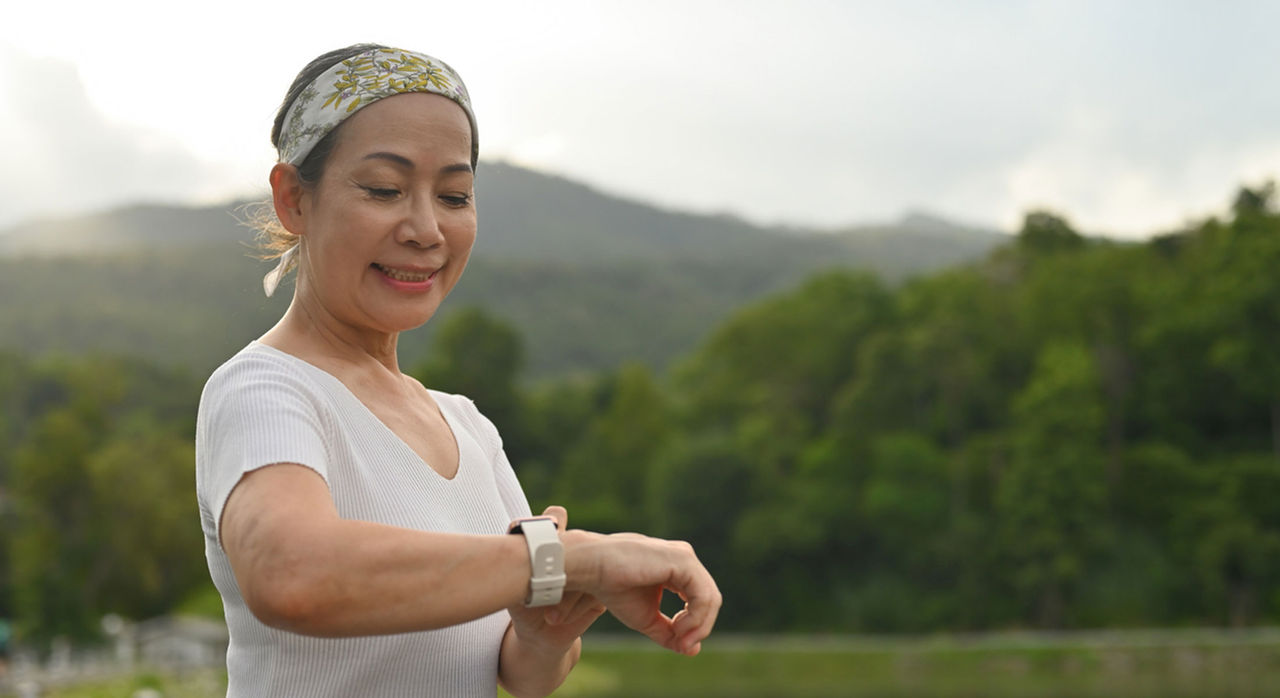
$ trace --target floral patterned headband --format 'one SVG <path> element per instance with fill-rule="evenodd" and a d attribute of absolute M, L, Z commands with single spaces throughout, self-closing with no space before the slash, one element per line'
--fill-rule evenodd
<path fill-rule="evenodd" d="M 280 161 L 299 166 L 318 142 L 342 122 L 360 109 L 386 97 L 407 93 L 422 92 L 442 95 L 456 102 L 466 113 L 472 132 L 472 166 L 476 166 L 478 155 L 477 128 L 468 93 L 459 75 L 444 62 L 423 54 L 392 48 L 376 48 L 356 55 L 332 66 L 303 89 L 287 112 L 279 142 Z"/>
<path fill-rule="evenodd" d="M 341 123 L 359 110 L 381 99 L 399 94 L 421 92 L 441 95 L 455 101 L 465 112 L 471 128 L 471 164 L 475 169 L 478 159 L 478 132 L 468 93 L 459 75 L 444 62 L 424 54 L 393 48 L 374 48 L 337 63 L 319 76 L 300 92 L 287 112 L 279 141 L 280 162 L 300 166 L 318 142 Z M 263 280 L 265 294 L 271 297 L 282 278 L 291 267 L 299 246 L 295 245 L 279 257 L 279 263 Z"/>

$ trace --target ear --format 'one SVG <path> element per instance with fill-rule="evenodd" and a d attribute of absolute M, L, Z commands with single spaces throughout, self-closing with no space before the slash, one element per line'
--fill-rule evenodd
<path fill-rule="evenodd" d="M 284 163 L 277 163 L 270 172 L 270 181 L 273 197 L 273 206 L 277 217 L 286 230 L 297 235 L 305 235 L 306 219 L 303 210 L 303 201 L 307 191 L 300 178 L 296 166 Z"/>

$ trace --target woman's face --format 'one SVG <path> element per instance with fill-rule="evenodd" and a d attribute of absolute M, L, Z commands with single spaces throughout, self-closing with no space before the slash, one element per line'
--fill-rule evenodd
<path fill-rule="evenodd" d="M 465 113 L 456 103 L 437 94 L 411 93 L 385 98 L 359 111 L 343 123 L 320 180 L 301 196 L 303 246 L 297 287 L 305 302 L 318 301 L 326 315 L 361 332 L 393 333 L 421 326 L 431 317 L 460 278 L 474 244 L 477 227 L 471 163 L 471 130 Z"/>

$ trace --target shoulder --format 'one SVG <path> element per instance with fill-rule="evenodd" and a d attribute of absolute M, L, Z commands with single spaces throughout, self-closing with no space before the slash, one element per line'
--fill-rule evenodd
<path fill-rule="evenodd" d="M 232 385 L 245 380 L 258 380 L 278 378 L 310 381 L 302 361 L 283 352 L 254 341 L 215 369 L 206 383 L 206 388 Z"/>
<path fill-rule="evenodd" d="M 427 392 L 443 412 L 459 421 L 463 422 L 472 431 L 479 429 L 481 420 L 487 421 L 480 412 L 473 400 L 463 395 L 444 392 L 426 388 Z"/>
<path fill-rule="evenodd" d="M 463 395 L 427 389 L 429 393 L 443 411 L 449 416 L 453 417 L 455 422 L 462 424 L 490 455 L 502 448 L 502 440 L 496 427 L 479 409 L 473 400 Z"/>
<path fill-rule="evenodd" d="M 469 422 L 481 416 L 473 400 L 463 395 L 451 393 L 429 388 L 416 378 L 407 374 L 402 374 L 405 379 L 419 391 L 423 396 L 427 396 L 447 417 L 451 417 Z"/>
<path fill-rule="evenodd" d="M 441 410 L 453 415 L 459 415 L 474 412 L 478 415 L 478 410 L 471 399 L 463 395 L 444 392 L 432 389 L 424 388 Z"/>
<path fill-rule="evenodd" d="M 214 371 L 204 387 L 198 407 L 195 432 L 197 469 L 215 453 L 233 460 L 229 472 L 243 472 L 242 456 L 252 453 L 255 465 L 272 462 L 294 462 L 308 465 L 319 461 L 319 446 L 303 454 L 309 459 L 300 460 L 294 449 L 283 455 L 276 453 L 284 447 L 299 444 L 328 444 L 342 432 L 343 420 L 333 401 L 333 394 L 308 364 L 285 353 L 255 343 L 251 344 Z M 271 456 L 258 459 L 264 452 Z"/>
<path fill-rule="evenodd" d="M 252 343 L 226 361 L 211 374 L 204 387 L 200 401 L 201 412 L 221 402 L 245 400 L 260 400 L 265 396 L 281 397 L 314 401 L 322 391 L 316 379 L 300 360 L 279 351 L 258 343 Z"/>

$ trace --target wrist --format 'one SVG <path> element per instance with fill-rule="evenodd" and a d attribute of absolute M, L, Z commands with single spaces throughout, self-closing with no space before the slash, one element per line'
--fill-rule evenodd
<path fill-rule="evenodd" d="M 566 578 L 565 587 L 567 591 L 590 591 L 598 586 L 600 576 L 598 555 L 595 549 L 597 543 L 604 535 L 579 529 L 571 529 L 561 533 L 561 540 L 564 547 L 564 565 Z"/>
<path fill-rule="evenodd" d="M 513 623 L 512 627 L 518 647 L 520 653 L 529 657 L 545 663 L 556 661 L 568 654 L 575 659 L 580 655 L 581 637 L 574 637 L 567 641 L 551 639 L 546 633 L 541 633 L 531 629 L 522 633 L 522 623 Z"/>

